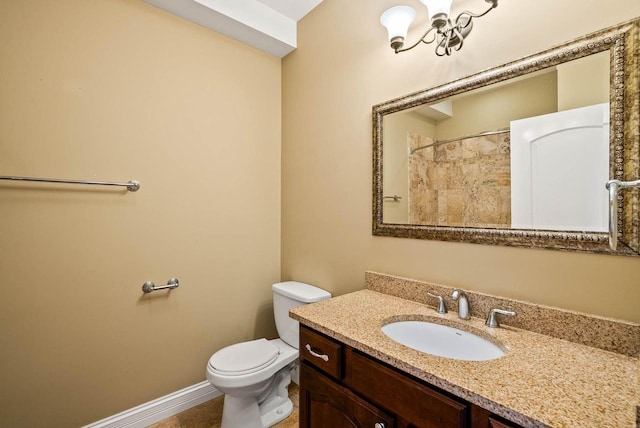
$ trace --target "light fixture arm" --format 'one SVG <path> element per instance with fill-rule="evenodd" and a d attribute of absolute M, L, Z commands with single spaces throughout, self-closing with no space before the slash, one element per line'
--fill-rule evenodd
<path fill-rule="evenodd" d="M 394 49 L 396 54 L 410 50 L 417 46 L 418 44 L 422 43 L 429 44 L 435 41 L 435 32 L 433 39 L 429 41 L 426 41 L 426 37 L 432 32 L 437 29 L 434 27 L 430 27 L 423 35 L 419 40 L 409 47 L 405 48 L 398 48 Z"/>
<path fill-rule="evenodd" d="M 464 16 L 468 16 L 469 20 L 473 18 L 478 18 L 482 17 L 486 15 L 493 9 L 497 7 L 498 0 L 485 0 L 490 3 L 492 3 L 491 4 L 488 9 L 481 13 L 477 14 L 474 13 L 469 11 L 464 11 L 460 13 L 456 19 L 455 24 L 455 26 L 459 26 L 459 20 Z"/>

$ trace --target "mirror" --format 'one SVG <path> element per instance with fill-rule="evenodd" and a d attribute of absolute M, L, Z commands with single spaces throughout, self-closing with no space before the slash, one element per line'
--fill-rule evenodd
<path fill-rule="evenodd" d="M 618 197 L 618 247 L 614 253 L 608 246 L 608 192 L 604 186 L 609 179 L 638 180 L 638 73 L 635 56 L 638 21 L 633 21 L 592 34 L 537 54 L 437 87 L 402 97 L 373 107 L 374 171 L 373 235 L 474 242 L 479 243 L 638 255 L 638 189 L 627 189 Z"/>

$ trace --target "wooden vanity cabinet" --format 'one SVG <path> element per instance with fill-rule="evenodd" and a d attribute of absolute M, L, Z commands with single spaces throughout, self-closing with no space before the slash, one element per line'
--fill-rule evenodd
<path fill-rule="evenodd" d="M 300 359 L 301 363 L 300 390 L 300 428 L 306 428 L 501 428 L 520 428 L 495 416 L 488 411 L 429 385 L 348 346 L 301 325 L 300 330 Z"/>

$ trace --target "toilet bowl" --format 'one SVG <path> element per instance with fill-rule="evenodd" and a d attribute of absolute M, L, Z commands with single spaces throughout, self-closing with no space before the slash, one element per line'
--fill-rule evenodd
<path fill-rule="evenodd" d="M 206 371 L 207 378 L 212 385 L 225 394 L 221 428 L 265 428 L 273 425 L 290 415 L 294 407 L 288 396 L 288 386 L 297 371 L 299 351 L 299 323 L 288 316 L 289 310 L 295 307 L 330 298 L 330 293 L 311 285 L 293 281 L 273 284 L 274 312 L 277 328 L 280 338 L 269 340 L 263 338 L 231 345 L 216 352 L 209 360 Z"/>

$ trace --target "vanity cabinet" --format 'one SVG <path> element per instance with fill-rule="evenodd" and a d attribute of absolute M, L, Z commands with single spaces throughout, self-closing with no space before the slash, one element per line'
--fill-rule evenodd
<path fill-rule="evenodd" d="M 488 411 L 429 385 L 402 372 L 305 326 L 300 325 L 300 348 L 301 373 L 300 380 L 300 428 L 340 428 L 344 427 L 373 428 L 518 428 L 518 426 L 503 420 Z"/>

